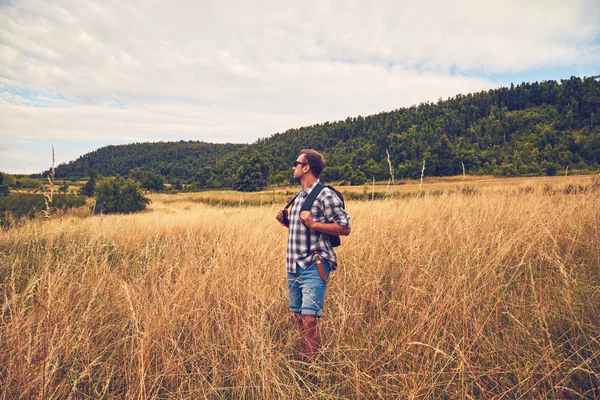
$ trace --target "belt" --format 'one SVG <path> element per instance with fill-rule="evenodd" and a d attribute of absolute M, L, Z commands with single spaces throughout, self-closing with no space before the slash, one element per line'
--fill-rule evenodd
<path fill-rule="evenodd" d="M 325 273 L 324 267 L 322 262 L 321 261 L 319 254 L 316 250 L 313 254 L 313 258 L 316 263 L 317 268 L 320 276 L 323 281 L 327 283 L 328 279 Z"/>

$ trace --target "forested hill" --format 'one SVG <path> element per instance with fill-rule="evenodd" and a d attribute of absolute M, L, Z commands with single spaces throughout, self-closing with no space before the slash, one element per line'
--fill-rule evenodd
<path fill-rule="evenodd" d="M 241 149 L 248 146 L 247 144 L 217 144 L 193 141 L 181 141 L 177 142 L 163 142 L 139 143 L 124 145 L 110 145 L 84 155 L 72 162 L 58 166 L 55 173 L 57 178 L 83 178 L 88 169 L 92 168 L 102 175 L 107 176 L 113 176 L 117 175 L 126 176 L 135 168 L 157 172 L 170 178 L 176 178 L 189 179 L 194 177 L 198 171 L 208 168 L 213 168 L 220 163 L 224 163 Z"/>
<path fill-rule="evenodd" d="M 328 162 L 324 177 L 328 181 L 346 181 L 355 184 L 371 179 L 386 180 L 390 177 L 388 154 L 396 178 L 419 177 L 424 162 L 427 177 L 460 174 L 464 167 L 466 174 L 490 174 L 507 176 L 553 174 L 566 168 L 591 171 L 598 170 L 600 162 L 600 82 L 597 77 L 572 77 L 566 80 L 526 83 L 465 95 L 461 94 L 448 99 L 365 117 L 360 116 L 336 122 L 329 122 L 278 133 L 249 145 L 215 145 L 191 142 L 151 143 L 123 146 L 110 146 L 87 155 L 74 162 L 57 167 L 57 176 L 82 176 L 85 168 L 93 166 L 103 175 L 126 174 L 133 168 L 151 169 L 171 179 L 178 177 L 200 187 L 238 187 L 243 179 L 280 184 L 289 182 L 292 163 L 302 148 L 314 148 L 324 152 Z"/>

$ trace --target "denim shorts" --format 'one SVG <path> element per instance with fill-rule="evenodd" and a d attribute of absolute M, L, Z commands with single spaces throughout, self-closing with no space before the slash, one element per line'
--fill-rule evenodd
<path fill-rule="evenodd" d="M 298 314 L 321 317 L 327 283 L 320 276 L 315 262 L 314 261 L 304 270 L 296 263 L 296 273 L 288 273 L 288 285 L 289 307 L 290 311 Z M 322 259 L 325 274 L 329 279 L 330 265 L 327 260 Z"/>

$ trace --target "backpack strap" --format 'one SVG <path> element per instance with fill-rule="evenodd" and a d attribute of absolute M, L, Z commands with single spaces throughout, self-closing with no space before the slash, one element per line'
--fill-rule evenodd
<path fill-rule="evenodd" d="M 313 189 L 304 202 L 301 208 L 300 212 L 305 211 L 310 211 L 314 202 L 318 196 L 325 187 L 320 181 Z M 307 226 L 307 242 L 308 246 L 307 255 L 311 255 L 312 254 L 310 250 L 311 244 L 311 231 Z"/>
<path fill-rule="evenodd" d="M 325 187 L 322 183 L 318 182 L 315 186 L 311 192 L 305 200 L 302 206 L 300 211 L 310 211 L 313 204 L 317 197 L 320 193 Z"/>
<path fill-rule="evenodd" d="M 284 208 L 284 210 L 287 210 L 293 203 L 298 196 L 299 196 L 300 192 L 298 192 L 288 203 Z"/>

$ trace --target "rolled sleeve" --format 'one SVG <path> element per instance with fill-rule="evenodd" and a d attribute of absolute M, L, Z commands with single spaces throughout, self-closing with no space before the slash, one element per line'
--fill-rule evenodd
<path fill-rule="evenodd" d="M 332 190 L 328 189 L 324 189 L 325 195 L 322 200 L 323 204 L 323 213 L 327 221 L 329 221 L 344 227 L 350 227 L 350 218 L 347 212 L 344 210 L 342 201 L 339 198 Z"/>

